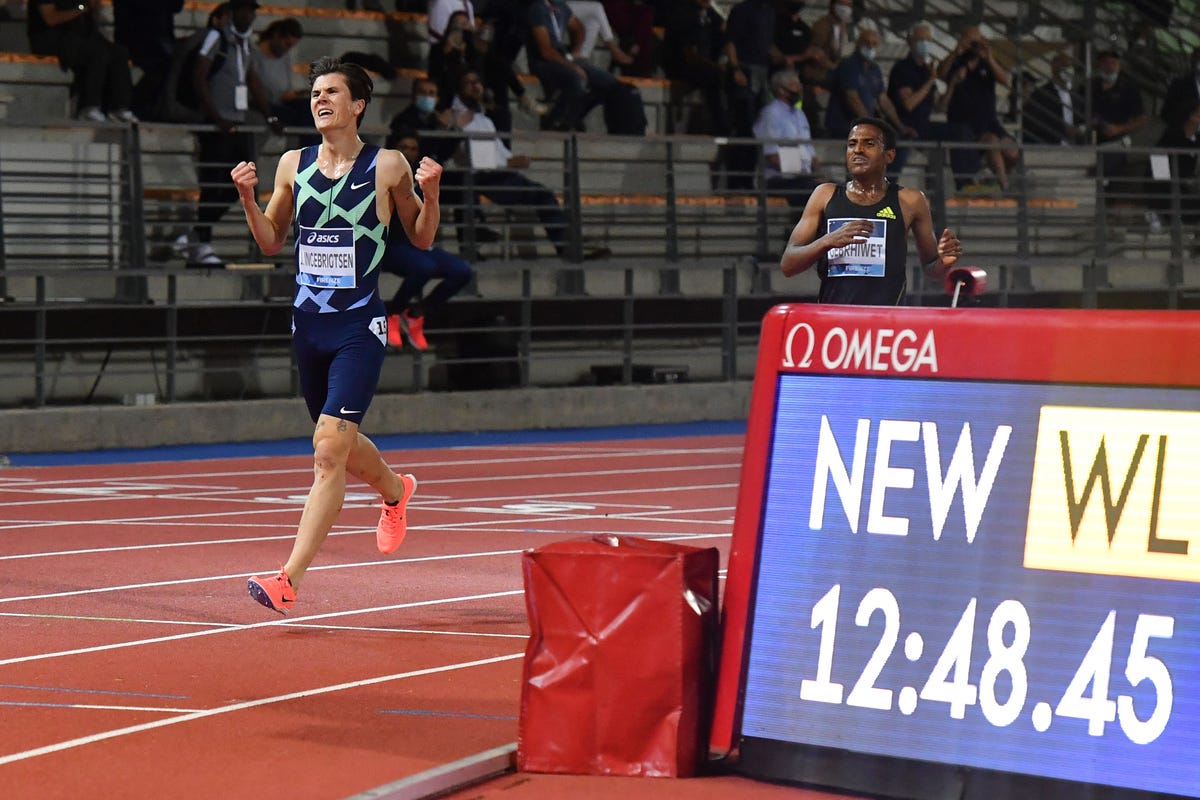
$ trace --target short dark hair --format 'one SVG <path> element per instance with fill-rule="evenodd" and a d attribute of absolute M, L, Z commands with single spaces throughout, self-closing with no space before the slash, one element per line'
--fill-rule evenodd
<path fill-rule="evenodd" d="M 884 142 L 885 150 L 895 150 L 897 138 L 895 129 L 885 121 L 877 117 L 863 116 L 850 121 L 850 130 L 859 125 L 869 125 L 877 128 L 881 131 Z"/>
<path fill-rule="evenodd" d="M 259 35 L 259 41 L 267 41 L 277 36 L 289 36 L 299 39 L 303 38 L 304 33 L 301 23 L 296 19 L 292 17 L 288 17 L 272 21 Z"/>
<path fill-rule="evenodd" d="M 311 88 L 317 79 L 328 74 L 338 73 L 344 77 L 351 95 L 352 100 L 364 100 L 366 105 L 370 103 L 373 91 L 373 82 L 367 72 L 361 67 L 355 64 L 342 62 L 339 58 L 326 56 L 318 59 L 311 64 L 308 79 Z M 364 111 L 357 116 L 356 125 L 360 128 L 365 115 L 365 105 Z"/>

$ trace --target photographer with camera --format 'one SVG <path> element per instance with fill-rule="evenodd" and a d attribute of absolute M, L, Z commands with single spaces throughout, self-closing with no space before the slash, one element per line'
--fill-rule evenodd
<path fill-rule="evenodd" d="M 1019 154 L 1014 140 L 1001 123 L 997 111 L 996 84 L 1011 86 L 1011 75 L 996 59 L 989 44 L 977 26 L 969 26 L 964 30 L 956 47 L 938 66 L 938 77 L 947 82 L 950 96 L 947 112 L 947 121 L 953 129 L 961 131 L 968 141 L 1005 144 L 1003 148 L 989 148 L 984 153 L 1001 191 L 1008 189 L 1008 171 L 1016 162 Z M 956 185 L 961 189 L 973 182 L 980 160 L 981 153 L 972 158 L 967 172 L 955 174 Z"/>

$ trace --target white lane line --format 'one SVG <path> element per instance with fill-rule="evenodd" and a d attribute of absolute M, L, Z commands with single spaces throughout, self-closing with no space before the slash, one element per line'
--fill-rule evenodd
<path fill-rule="evenodd" d="M 714 446 L 698 448 L 680 448 L 632 449 L 613 451 L 582 452 L 565 455 L 527 455 L 477 459 L 412 461 L 404 463 L 404 469 L 430 469 L 442 467 L 487 466 L 580 460 L 594 460 L 598 457 L 618 459 L 660 457 L 666 455 L 694 456 L 706 454 L 742 454 L 742 446 Z M 125 476 L 114 475 L 68 478 L 44 481 L 32 477 L 23 483 L 15 483 L 11 486 L 0 484 L 0 493 L 26 490 L 34 481 L 38 487 L 65 486 L 118 483 L 124 481 L 144 481 L 151 477 L 157 482 L 185 479 L 189 480 L 217 478 L 311 474 L 311 465 L 294 468 L 228 470 L 207 472 L 143 473 L 131 473 Z M 450 451 L 478 449 L 475 445 L 461 448 L 449 448 Z M 275 459 L 286 459 L 294 456 L 269 456 L 258 458 Z M 177 467 L 180 462 L 157 462 Z M 251 461 L 256 457 L 247 457 L 239 460 Z M 389 462 L 402 460 L 390 457 Z M 139 466 L 154 467 L 147 463 Z M 393 454 L 400 451 L 385 451 Z M 511 451 L 511 447 L 505 446 L 506 450 Z"/>
<path fill-rule="evenodd" d="M 0 766 L 108 740 L 182 723 L 259 707 L 394 681 L 487 665 L 523 658 L 525 652 L 520 652 L 488 658 L 364 679 L 227 705 L 155 721 L 94 734 L 0 757 Z"/>
<path fill-rule="evenodd" d="M 511 634 L 421 629 L 385 628 L 380 627 L 315 624 L 296 622 L 286 625 L 290 628 L 312 628 L 324 630 L 345 630 L 359 632 L 376 632 L 442 636 L 478 637 L 489 638 L 501 638 L 528 639 L 528 634 Z"/>
<path fill-rule="evenodd" d="M 194 713 L 203 710 L 199 709 L 170 707 L 153 707 L 64 703 L 7 701 L 0 701 L 0 706 L 52 708 L 90 710 L 147 712 L 166 713 Z"/>
<path fill-rule="evenodd" d="M 430 479 L 430 485 L 438 485 L 487 482 L 491 484 L 507 481 L 540 481 L 554 479 L 581 478 L 616 475 L 652 475 L 681 472 L 709 471 L 719 469 L 741 469 L 740 462 L 698 465 L 693 464 L 676 466 L 635 469 L 590 470 L 573 472 L 517 473 L 490 475 L 485 478 L 477 474 L 460 478 L 446 478 Z M 223 494 L 218 496 L 200 492 L 192 493 L 146 495 L 113 494 L 97 495 L 90 494 L 84 497 L 72 498 L 60 498 L 48 502 L 45 498 L 39 499 L 0 503 L 0 509 L 31 505 L 61 505 L 83 503 L 98 504 L 107 501 L 126 501 L 134 499 L 185 501 L 235 502 L 239 499 L 228 495 L 253 491 L 259 494 L 263 492 L 262 488 L 251 489 L 241 488 L 219 489 Z M 281 491 L 307 491 L 308 487 L 285 488 Z M 189 517 L 195 516 L 189 513 L 160 518 Z M 241 502 L 255 502 L 252 498 Z"/>
<path fill-rule="evenodd" d="M 226 623 L 173 620 L 138 618 L 129 618 L 83 615 L 6 612 L 0 612 L 0 617 L 55 619 L 74 621 L 88 621 L 111 622 L 123 624 L 138 623 L 211 627 L 216 626 L 241 627 L 235 623 Z"/>
<path fill-rule="evenodd" d="M 102 652 L 144 645 L 176 641 L 223 633 L 236 632 L 288 625 L 288 619 L 277 619 L 265 622 L 195 631 L 186 633 L 113 643 L 50 653 L 42 653 L 0 660 L 0 666 L 46 660 L 68 656 Z M 522 595 L 524 590 L 506 591 L 420 601 L 324 613 L 301 618 L 305 622 L 326 619 L 464 602 Z"/>
<path fill-rule="evenodd" d="M 32 600 L 39 600 L 179 585 L 249 578 L 259 573 L 251 572 L 160 581 L 72 590 L 60 592 L 0 598 L 0 603 L 8 603 Z M 508 550 L 445 554 L 438 555 L 345 564 L 326 565 L 310 567 L 309 571 L 362 567 L 375 567 L 404 564 L 517 554 L 523 552 L 520 548 Z M 277 566 L 270 571 L 278 570 Z"/>

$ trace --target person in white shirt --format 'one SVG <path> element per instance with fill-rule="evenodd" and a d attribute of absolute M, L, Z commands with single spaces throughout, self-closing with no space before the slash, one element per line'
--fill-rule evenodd
<path fill-rule="evenodd" d="M 514 155 L 499 138 L 495 124 L 483 110 L 484 85 L 478 72 L 469 70 L 461 74 L 458 91 L 451 104 L 451 130 L 460 130 L 466 133 L 492 133 L 491 137 L 469 139 L 456 158 L 471 170 L 476 195 L 485 197 L 499 205 L 532 208 L 545 228 L 546 234 L 560 256 L 566 253 L 566 218 L 557 198 L 547 187 L 530 179 L 518 171 L 529 167 L 531 159 L 524 155 Z"/>
<path fill-rule="evenodd" d="M 803 87 L 798 74 L 790 69 L 776 72 L 771 76 L 770 85 L 774 98 L 761 109 L 753 128 L 755 138 L 763 140 L 764 170 L 768 195 L 784 197 L 790 206 L 803 208 L 813 188 L 822 180 L 814 174 L 820 166 L 814 149 L 808 119 L 798 104 L 803 94 Z"/>

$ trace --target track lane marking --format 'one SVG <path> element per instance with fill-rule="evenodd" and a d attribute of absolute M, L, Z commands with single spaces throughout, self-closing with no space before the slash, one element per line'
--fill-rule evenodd
<path fill-rule="evenodd" d="M 488 658 L 364 679 L 227 705 L 211 709 L 197 711 L 178 716 L 89 735 L 0 757 L 0 766 L 108 740 L 182 723 L 259 707 L 394 681 L 510 661 L 524 657 L 524 651 Z"/>
<path fill-rule="evenodd" d="M 41 661 L 69 656 L 111 651 L 131 647 L 177 641 L 222 633 L 239 632 L 264 628 L 285 626 L 290 622 L 286 618 L 235 626 L 225 626 L 190 632 L 47 653 L 42 653 L 16 657 L 0 660 L 0 667 L 14 664 Z M 315 620 L 367 614 L 389 611 L 505 597 L 523 594 L 523 589 L 429 600 L 322 613 L 298 619 L 307 622 Z"/>

